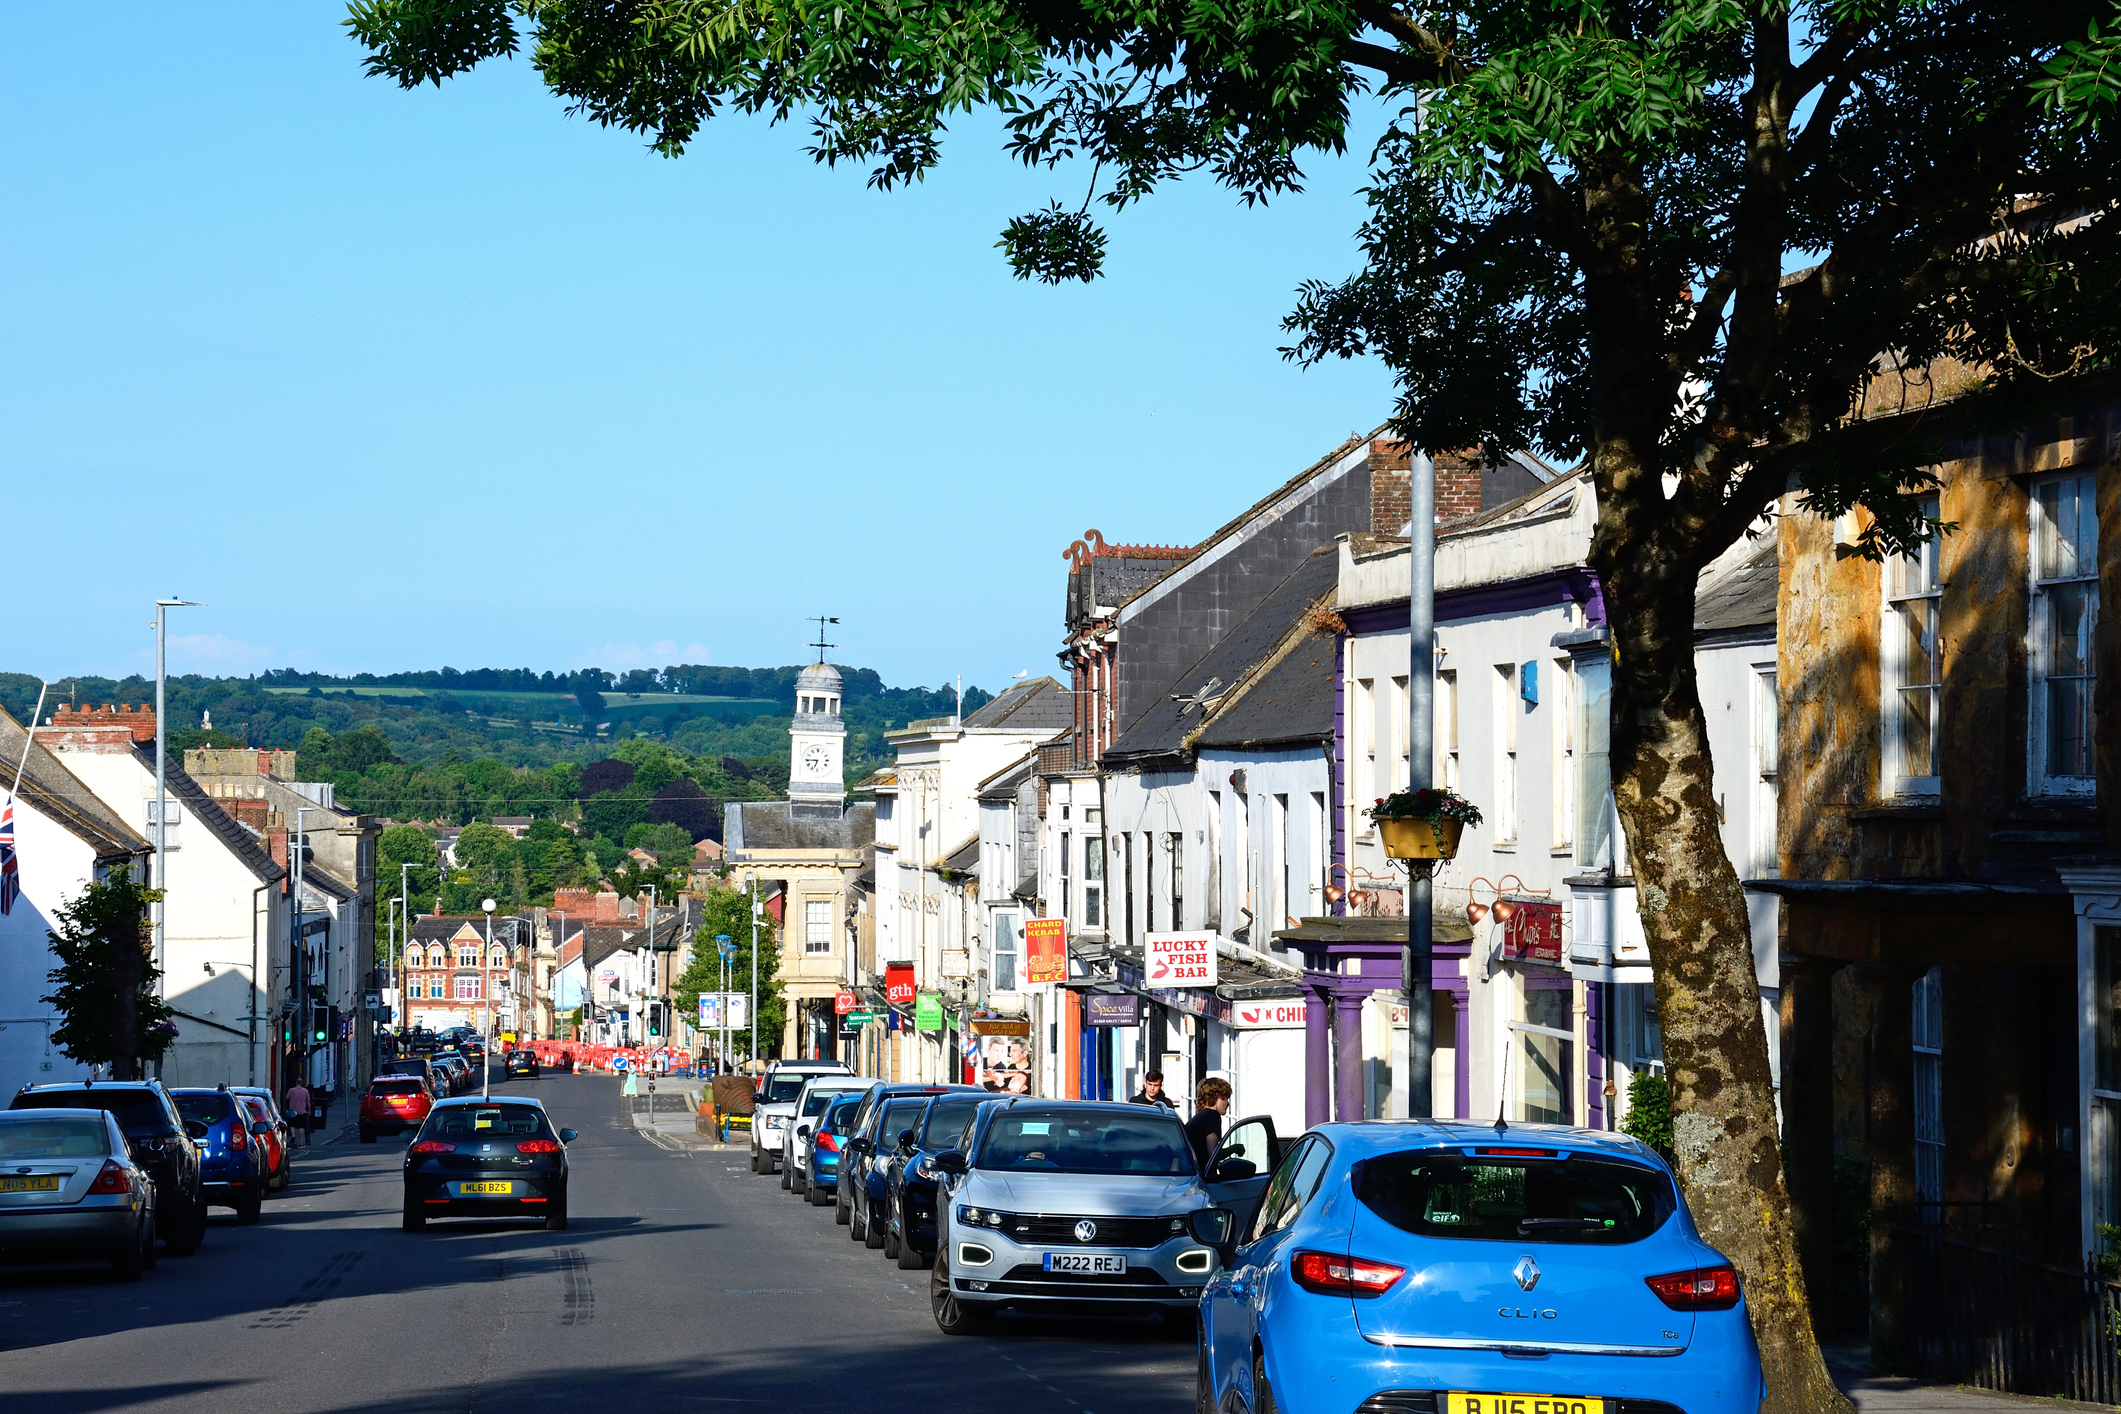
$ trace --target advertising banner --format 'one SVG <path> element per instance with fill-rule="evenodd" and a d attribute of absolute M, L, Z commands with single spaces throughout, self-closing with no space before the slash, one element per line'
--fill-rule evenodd
<path fill-rule="evenodd" d="M 1064 981 L 1067 976 L 1067 925 L 1065 920 L 1040 918 L 1026 921 L 1023 925 L 1025 948 L 1025 982 L 1032 985 Z"/>
<path fill-rule="evenodd" d="M 1291 1029 L 1304 1027 L 1306 1019 L 1306 1002 L 1298 998 L 1234 1002 L 1232 1006 L 1229 1024 L 1237 1029 Z"/>
<path fill-rule="evenodd" d="M 728 1018 L 728 1024 L 734 1029 L 746 1029 L 749 1025 L 749 995 L 742 993 L 726 994 L 725 1013 Z"/>
<path fill-rule="evenodd" d="M 922 994 L 917 999 L 915 1020 L 916 1028 L 921 1031 L 938 1031 L 943 1029 L 944 1017 L 941 998 L 934 994 Z"/>
<path fill-rule="evenodd" d="M 1027 1034 L 1019 1035 L 977 1035 L 973 1057 L 977 1084 L 990 1091 L 1011 1094 L 1032 1094 L 1030 1041 Z"/>
<path fill-rule="evenodd" d="M 913 964 L 909 963 L 891 963 L 886 965 L 886 991 L 887 1001 L 894 1006 L 914 1003 L 916 998 L 916 987 Z"/>
<path fill-rule="evenodd" d="M 1142 999 L 1135 993 L 1113 994 L 1091 992 L 1084 995 L 1084 1025 L 1091 1028 L 1132 1026 L 1140 1024 Z"/>
<path fill-rule="evenodd" d="M 1149 933 L 1145 935 L 1144 976 L 1148 988 L 1211 988 L 1217 985 L 1216 935 L 1208 932 L 1188 933 Z"/>
<path fill-rule="evenodd" d="M 699 1018 L 698 1027 L 702 1030 L 718 1030 L 722 1024 L 721 995 L 717 994 L 702 993 L 698 998 Z"/>

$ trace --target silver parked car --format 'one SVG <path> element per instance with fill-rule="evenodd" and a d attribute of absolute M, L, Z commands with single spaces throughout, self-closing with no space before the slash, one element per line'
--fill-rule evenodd
<path fill-rule="evenodd" d="M 831 1102 L 847 1095 L 860 1093 L 880 1083 L 876 1078 L 842 1074 L 812 1075 L 798 1096 L 783 1146 L 782 1161 L 782 1187 L 797 1194 L 807 1194 L 810 1185 L 811 1149 L 815 1129 Z"/>
<path fill-rule="evenodd" d="M 112 1114 L 106 1110 L 56 1108 L 0 1112 L 0 1262 L 49 1261 L 108 1261 L 121 1282 L 136 1280 L 156 1262 L 153 1182 L 129 1154 L 126 1138 Z"/>
<path fill-rule="evenodd" d="M 845 1063 L 837 1061 L 781 1061 L 770 1067 L 759 1085 L 751 1132 L 751 1165 L 754 1172 L 769 1174 L 776 1172 L 792 1122 L 795 1105 L 805 1085 L 817 1075 L 849 1076 L 852 1072 Z"/>
<path fill-rule="evenodd" d="M 1222 1241 L 1229 1215 L 1213 1209 L 1185 1132 L 1176 1116 L 1159 1108 L 1118 1103 L 1017 1098 L 983 1104 L 961 1150 L 947 1151 L 928 1160 L 947 1182 L 938 1199 L 938 1250 L 930 1282 L 931 1309 L 945 1334 L 975 1333 L 1002 1311 L 1069 1313 L 1087 1309 L 1155 1310 L 1189 1321 L 1219 1260 L 1213 1241 Z M 1213 1240 L 1195 1237 L 1196 1224 Z"/>

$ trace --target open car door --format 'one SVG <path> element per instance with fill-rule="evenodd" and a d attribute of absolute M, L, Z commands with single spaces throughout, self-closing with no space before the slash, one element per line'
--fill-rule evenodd
<path fill-rule="evenodd" d="M 1211 1158 L 1204 1180 L 1212 1205 L 1231 1209 L 1236 1215 L 1233 1232 L 1238 1235 L 1247 1232 L 1282 1153 L 1271 1116 L 1260 1115 L 1241 1120 L 1225 1134 Z"/>

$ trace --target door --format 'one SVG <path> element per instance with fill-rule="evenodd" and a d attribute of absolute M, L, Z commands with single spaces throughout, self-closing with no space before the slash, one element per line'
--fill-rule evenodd
<path fill-rule="evenodd" d="M 1246 1407 L 1257 1408 L 1252 1387 L 1251 1355 L 1260 1325 L 1261 1308 L 1267 1294 L 1266 1275 L 1285 1245 L 1293 1223 L 1314 1195 L 1333 1156 L 1332 1147 L 1318 1134 L 1299 1137 L 1277 1166 L 1239 1240 L 1240 1244 L 1225 1273 L 1219 1274 L 1208 1293 L 1208 1350 L 1221 1388 L 1244 1390 Z"/>
<path fill-rule="evenodd" d="M 1279 1151 L 1272 1117 L 1261 1115 L 1242 1120 L 1226 1133 L 1210 1160 L 1203 1182 L 1213 1205 L 1234 1211 L 1233 1234 L 1241 1236 L 1249 1231 L 1254 1216 L 1274 1172 Z"/>

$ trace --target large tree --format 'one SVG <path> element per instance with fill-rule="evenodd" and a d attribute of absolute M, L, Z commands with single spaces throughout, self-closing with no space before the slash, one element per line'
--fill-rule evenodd
<path fill-rule="evenodd" d="M 915 178 L 937 161 L 948 116 L 986 106 L 1007 116 L 1010 150 L 1032 165 L 1079 160 L 1078 197 L 1011 222 L 1001 244 L 1021 276 L 1094 279 L 1106 249 L 1091 208 L 1119 209 L 1179 174 L 1204 170 L 1251 202 L 1296 189 L 1304 151 L 1338 151 L 1358 102 L 1384 115 L 1358 273 L 1304 288 L 1289 324 L 1296 359 L 1377 354 L 1399 378 L 1398 427 L 1424 450 L 1528 447 L 1590 462 L 1600 506 L 1591 560 L 1603 583 L 1616 657 L 1611 760 L 1658 981 L 1679 1170 L 1706 1235 L 1743 1269 L 1776 1411 L 1845 1408 L 1819 1361 L 1793 1243 L 1741 884 L 1723 851 L 1691 649 L 1698 573 L 1790 493 L 1815 514 L 1861 509 L 1858 553 L 1883 557 L 1945 529 L 1922 520 L 1919 495 L 1945 437 L 2021 416 L 2112 349 L 2120 268 L 2112 217 L 2115 141 L 2096 120 L 2115 99 L 2121 59 L 2107 0 L 1474 0 L 1432 7 L 1379 0 L 832 0 L 362 0 L 348 22 L 375 72 L 410 87 L 519 50 L 575 109 L 676 155 L 721 107 L 810 120 L 816 159 L 866 163 L 879 187 Z M 1861 415 L 1867 386 L 1900 381 L 1924 415 L 1884 425 Z"/>
<path fill-rule="evenodd" d="M 164 895 L 125 875 L 87 884 L 81 894 L 56 910 L 56 927 L 48 932 L 49 944 L 60 965 L 47 974 L 55 992 L 40 998 L 62 1018 L 50 1037 L 68 1057 L 84 1065 L 109 1065 L 114 1080 L 140 1079 L 143 1062 L 160 1058 L 176 1035 L 171 1008 L 156 995 L 152 931 L 146 910 Z"/>

